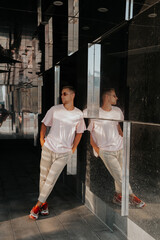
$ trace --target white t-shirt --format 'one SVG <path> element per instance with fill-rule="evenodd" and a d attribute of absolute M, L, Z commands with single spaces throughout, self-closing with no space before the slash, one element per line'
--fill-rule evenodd
<path fill-rule="evenodd" d="M 51 107 L 50 109 L 49 109 L 42 121 L 46 126 L 50 126 L 51 128 L 49 132 L 49 133 L 45 139 L 45 146 L 55 153 L 63 153 L 71 151 L 73 143 L 75 137 L 75 133 L 83 133 L 86 129 L 83 117 L 83 113 L 79 109 L 75 107 L 72 111 L 66 110 L 66 108 L 62 104 Z"/>
<path fill-rule="evenodd" d="M 110 151 L 117 151 L 123 148 L 123 140 L 122 136 L 119 135 L 118 128 L 118 121 L 109 121 L 112 119 L 115 120 L 123 121 L 124 119 L 124 117 L 122 112 L 119 107 L 113 106 L 111 111 L 106 111 L 101 108 L 99 110 L 99 118 L 105 118 L 103 119 L 91 119 L 89 124 L 88 129 L 91 133 L 94 141 L 99 148 L 103 150 Z M 104 120 L 106 119 L 110 119 L 110 120 Z"/>

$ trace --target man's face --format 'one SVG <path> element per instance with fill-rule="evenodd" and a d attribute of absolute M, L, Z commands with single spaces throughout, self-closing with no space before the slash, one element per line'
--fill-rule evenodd
<path fill-rule="evenodd" d="M 111 91 L 108 95 L 107 93 L 104 100 L 111 104 L 112 105 L 116 105 L 117 103 L 118 97 L 116 95 L 115 91 Z"/>
<path fill-rule="evenodd" d="M 63 89 L 61 95 L 62 103 L 65 104 L 72 103 L 73 99 L 74 101 L 75 93 L 71 91 L 67 88 L 65 89 Z"/>
<path fill-rule="evenodd" d="M 110 98 L 110 101 L 111 105 L 116 105 L 117 103 L 118 97 L 116 95 L 115 91 L 111 91 L 110 96 L 109 94 Z"/>

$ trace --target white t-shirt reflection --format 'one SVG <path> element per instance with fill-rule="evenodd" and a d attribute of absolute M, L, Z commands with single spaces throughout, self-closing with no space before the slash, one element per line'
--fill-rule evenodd
<path fill-rule="evenodd" d="M 98 147 L 103 150 L 110 151 L 117 151 L 123 148 L 123 138 L 119 134 L 117 126 L 118 125 L 118 121 L 122 121 L 124 120 L 124 117 L 122 112 L 119 107 L 112 106 L 112 110 L 110 111 L 104 111 L 101 107 L 99 110 L 99 118 L 104 118 L 102 119 L 91 119 L 88 127 L 87 130 L 89 130 L 92 135 L 93 139 Z M 117 120 L 117 121 L 111 121 L 106 119 L 110 119 Z"/>

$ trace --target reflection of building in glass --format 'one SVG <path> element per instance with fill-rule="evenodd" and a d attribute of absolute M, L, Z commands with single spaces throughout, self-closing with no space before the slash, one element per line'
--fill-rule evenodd
<path fill-rule="evenodd" d="M 68 55 L 70 55 L 77 51 L 78 50 L 79 38 L 79 0 L 69 0 L 68 3 Z"/>
<path fill-rule="evenodd" d="M 52 25 L 53 20 L 52 17 L 51 17 L 48 22 L 45 26 L 45 70 L 47 70 L 53 66 L 53 23 Z"/>
<path fill-rule="evenodd" d="M 88 87 L 87 106 L 87 113 L 88 117 L 98 117 L 99 115 L 100 94 L 100 54 L 101 48 L 99 44 L 95 44 L 93 45 L 89 45 L 88 50 Z"/>

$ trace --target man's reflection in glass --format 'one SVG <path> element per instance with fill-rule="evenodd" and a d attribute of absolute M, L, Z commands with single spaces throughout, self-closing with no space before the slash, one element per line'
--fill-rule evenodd
<path fill-rule="evenodd" d="M 102 105 L 99 110 L 99 117 L 104 119 L 105 120 L 100 119 L 91 119 L 88 129 L 90 132 L 90 142 L 93 148 L 95 156 L 100 156 L 105 165 L 110 173 L 114 179 L 115 183 L 115 194 L 113 198 L 113 202 L 121 206 L 122 192 L 122 170 L 123 148 L 123 134 L 122 130 L 118 121 L 123 121 L 124 117 L 122 112 L 120 108 L 116 106 L 118 98 L 117 97 L 114 89 L 110 88 L 105 90 L 102 95 Z M 145 207 L 145 202 L 144 202 L 134 195 L 129 184 L 129 196 L 130 204 L 134 205 L 139 208 Z M 105 119 L 110 119 L 106 121 Z"/>

